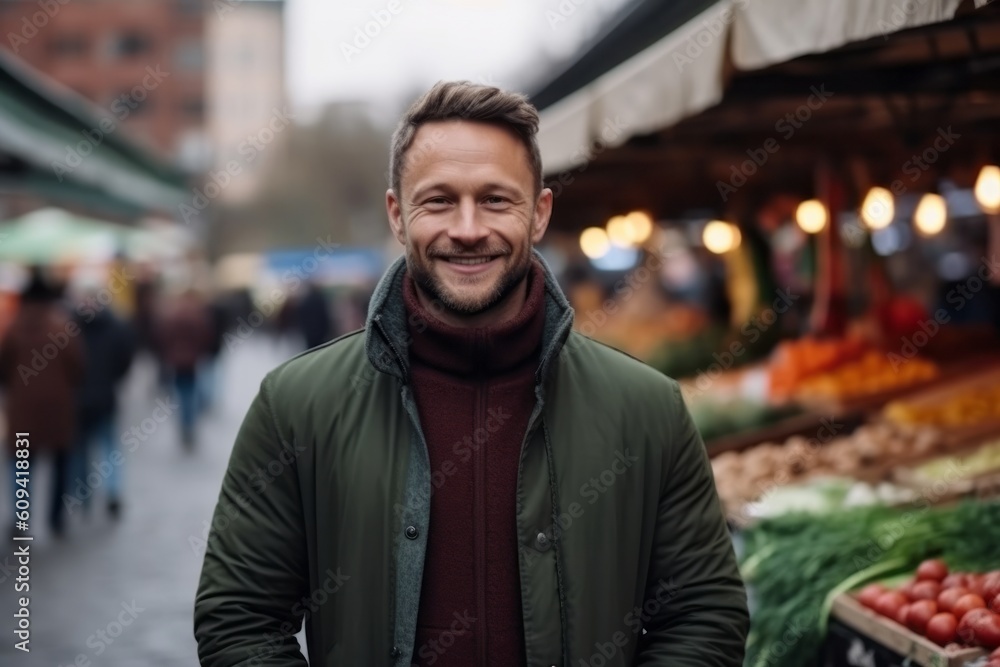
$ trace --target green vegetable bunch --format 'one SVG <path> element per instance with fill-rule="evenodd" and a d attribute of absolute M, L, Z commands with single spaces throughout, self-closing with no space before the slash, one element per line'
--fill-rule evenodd
<path fill-rule="evenodd" d="M 982 572 L 1000 567 L 1000 502 L 969 502 L 932 508 L 925 498 L 909 507 L 893 508 L 878 506 L 857 508 L 823 516 L 792 514 L 764 521 L 747 530 L 741 569 L 751 591 L 752 620 L 745 665 L 749 667 L 811 667 L 817 664 L 833 597 L 869 582 L 911 573 L 924 558 L 942 558 L 952 570 Z"/>

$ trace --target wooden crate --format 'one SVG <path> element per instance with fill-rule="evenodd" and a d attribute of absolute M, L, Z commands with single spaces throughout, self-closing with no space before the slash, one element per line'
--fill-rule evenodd
<path fill-rule="evenodd" d="M 892 651 L 908 658 L 910 663 L 927 667 L 962 667 L 987 654 L 981 648 L 965 648 L 946 652 L 944 648 L 939 646 L 928 639 L 911 631 L 907 628 L 863 606 L 851 594 L 842 594 L 834 600 L 831 615 L 853 629 Z"/>

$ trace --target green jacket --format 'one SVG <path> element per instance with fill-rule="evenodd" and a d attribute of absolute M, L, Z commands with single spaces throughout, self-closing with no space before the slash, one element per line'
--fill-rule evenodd
<path fill-rule="evenodd" d="M 296 356 L 266 375 L 238 433 L 213 519 L 195 605 L 194 625 L 202 666 L 306 665 L 295 638 L 304 617 L 311 666 L 400 667 L 421 655 L 414 643 L 432 492 L 448 470 L 431 470 L 408 375 L 406 314 L 401 289 L 405 265 L 401 258 L 386 273 L 373 294 L 366 328 Z M 664 665 L 702 667 L 741 666 L 748 623 L 745 593 L 703 445 L 674 381 L 626 355 L 571 331 L 573 311 L 546 266 L 546 321 L 533 410 L 522 447 L 517 493 L 520 580 L 528 666 Z"/>

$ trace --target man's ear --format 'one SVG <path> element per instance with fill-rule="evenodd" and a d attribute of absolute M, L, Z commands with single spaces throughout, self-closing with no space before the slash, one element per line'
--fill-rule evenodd
<path fill-rule="evenodd" d="M 393 235 L 400 244 L 405 245 L 406 241 L 405 229 L 401 209 L 401 203 L 394 192 L 391 188 L 386 191 L 386 208 L 390 226 Z"/>
<path fill-rule="evenodd" d="M 532 244 L 537 244 L 542 240 L 550 220 L 553 204 L 553 194 L 551 188 L 543 188 L 535 205 L 535 213 L 531 231 L 530 229 Z"/>

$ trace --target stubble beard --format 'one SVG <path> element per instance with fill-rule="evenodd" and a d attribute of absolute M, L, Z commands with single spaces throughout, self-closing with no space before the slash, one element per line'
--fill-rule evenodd
<path fill-rule="evenodd" d="M 515 254 L 512 250 L 501 259 L 507 262 L 515 261 L 518 263 L 505 266 L 493 286 L 482 295 L 465 295 L 456 293 L 434 274 L 429 265 L 431 261 L 448 261 L 432 254 L 429 260 L 422 259 L 408 243 L 406 250 L 406 258 L 407 268 L 416 285 L 434 302 L 439 303 L 448 310 L 458 315 L 467 316 L 477 315 L 486 312 L 504 302 L 520 285 L 530 270 L 532 258 L 530 246 L 521 252 L 521 257 L 515 260 Z M 481 251 L 466 251 L 471 255 Z"/>

